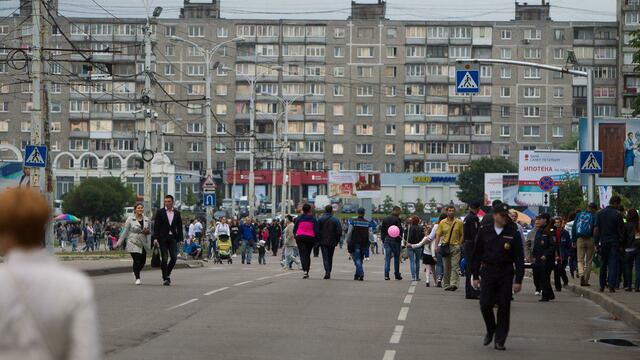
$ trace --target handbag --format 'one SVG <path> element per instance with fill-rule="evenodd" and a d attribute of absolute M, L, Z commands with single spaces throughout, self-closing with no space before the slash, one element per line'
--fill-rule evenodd
<path fill-rule="evenodd" d="M 161 262 L 160 251 L 159 247 L 154 245 L 153 248 L 152 252 L 151 265 L 152 268 L 157 268 L 161 266 Z"/>
<path fill-rule="evenodd" d="M 442 243 L 438 246 L 440 247 L 440 253 L 442 257 L 447 257 L 451 256 L 451 248 L 450 243 Z M 451 227 L 449 236 L 448 238 L 450 242 L 451 240 L 452 233 L 455 227 L 456 223 L 454 221 L 454 223 Z"/>

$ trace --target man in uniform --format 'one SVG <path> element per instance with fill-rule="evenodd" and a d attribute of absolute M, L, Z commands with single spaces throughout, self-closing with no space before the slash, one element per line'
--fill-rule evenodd
<path fill-rule="evenodd" d="M 505 342 L 509 331 L 510 313 L 510 304 L 512 297 L 512 292 L 517 293 L 521 290 L 521 286 L 524 275 L 524 257 L 521 236 L 517 228 L 508 216 L 508 206 L 504 204 L 498 204 L 493 209 L 493 223 L 481 225 L 476 241 L 476 245 L 471 261 L 472 261 L 473 284 L 475 288 L 480 287 L 480 305 L 487 332 L 483 342 L 486 347 L 495 338 L 495 350 L 505 350 Z M 493 309 L 496 304 L 498 305 L 497 316 L 497 324 Z"/>
<path fill-rule="evenodd" d="M 479 202 L 476 201 L 469 204 L 469 211 L 463 222 L 463 231 L 464 243 L 463 241 L 465 264 L 465 295 L 466 299 L 479 299 L 479 294 L 478 290 L 474 289 L 471 284 L 470 258 L 471 258 L 475 243 L 475 241 L 480 225 L 480 221 L 477 215 L 480 206 Z"/>

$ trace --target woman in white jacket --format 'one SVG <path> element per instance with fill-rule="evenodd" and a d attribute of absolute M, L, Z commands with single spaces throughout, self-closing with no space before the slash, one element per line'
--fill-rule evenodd
<path fill-rule="evenodd" d="M 148 218 L 144 216 L 144 205 L 139 203 L 134 206 L 134 215 L 129 217 L 126 221 L 123 231 L 116 245 L 116 248 L 122 247 L 126 240 L 126 251 L 129 252 L 133 260 L 133 271 L 135 278 L 135 285 L 141 285 L 140 272 L 145 266 L 147 254 L 147 250 L 150 250 L 150 222 Z"/>
<path fill-rule="evenodd" d="M 438 223 L 436 223 L 431 227 L 426 225 L 425 232 L 426 234 L 420 243 L 412 245 L 410 244 L 406 245 L 410 248 L 424 246 L 423 251 L 423 255 L 422 259 L 425 266 L 426 287 L 430 287 L 430 276 L 433 277 L 434 283 L 438 283 L 436 276 L 436 270 L 435 268 L 436 264 L 435 237 L 436 231 L 438 227 Z M 443 219 L 447 215 L 442 214 L 438 222 Z"/>

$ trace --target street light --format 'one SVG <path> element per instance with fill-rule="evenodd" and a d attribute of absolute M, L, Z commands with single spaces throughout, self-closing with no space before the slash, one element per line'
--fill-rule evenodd
<path fill-rule="evenodd" d="M 172 40 L 178 42 L 183 42 L 192 45 L 201 51 L 205 59 L 205 71 L 206 77 L 205 92 L 206 112 L 205 110 L 206 122 L 206 174 L 205 172 L 206 179 L 210 179 L 213 177 L 212 154 L 212 133 L 213 135 L 212 124 L 211 92 L 212 82 L 212 65 L 213 59 L 217 51 L 224 45 L 233 42 L 239 42 L 244 41 L 244 37 L 238 37 L 219 43 L 210 49 L 206 49 L 200 45 L 194 42 L 174 35 L 169 38 Z M 211 207 L 207 207 L 207 224 L 210 224 L 213 214 L 213 210 Z M 216 62 L 214 67 L 218 67 L 220 63 Z"/>

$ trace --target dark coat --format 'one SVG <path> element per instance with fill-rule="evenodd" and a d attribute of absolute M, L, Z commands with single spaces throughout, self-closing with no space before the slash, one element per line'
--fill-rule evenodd
<path fill-rule="evenodd" d="M 183 225 L 180 213 L 177 209 L 174 208 L 174 216 L 173 221 L 170 225 L 165 207 L 156 212 L 154 219 L 153 234 L 152 239 L 160 242 L 168 240 L 170 231 L 173 235 L 177 242 L 184 242 Z"/>
<path fill-rule="evenodd" d="M 340 221 L 335 217 L 331 214 L 327 213 L 322 216 L 318 219 L 317 225 L 318 233 L 316 234 L 319 240 L 319 245 L 326 246 L 337 246 L 340 240 L 342 233 L 342 227 Z"/>

